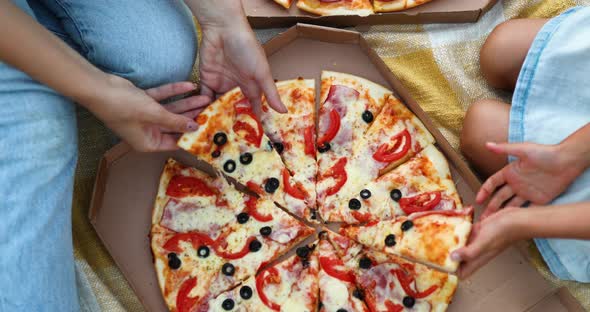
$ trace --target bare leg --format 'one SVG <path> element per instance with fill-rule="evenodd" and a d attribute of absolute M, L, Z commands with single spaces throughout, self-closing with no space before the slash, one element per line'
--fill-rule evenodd
<path fill-rule="evenodd" d="M 480 64 L 482 73 L 490 85 L 497 88 L 513 90 L 516 84 L 517 79 L 525 58 L 536 35 L 548 19 L 513 19 L 500 24 L 492 31 L 483 46 L 480 52 Z"/>

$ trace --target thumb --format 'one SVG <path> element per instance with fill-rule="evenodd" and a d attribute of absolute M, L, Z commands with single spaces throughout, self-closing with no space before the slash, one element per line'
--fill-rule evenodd
<path fill-rule="evenodd" d="M 531 147 L 531 143 L 501 143 L 487 142 L 486 145 L 487 149 L 494 153 L 499 154 L 515 156 L 519 158 L 526 157 L 527 154 Z"/>
<path fill-rule="evenodd" d="M 147 117 L 147 122 L 151 123 L 163 128 L 167 129 L 172 132 L 177 132 L 181 133 L 195 131 L 198 127 L 197 123 L 192 119 L 188 117 L 178 114 L 172 113 L 160 106 L 158 109 L 150 113 Z"/>
<path fill-rule="evenodd" d="M 458 249 L 452 252 L 450 256 L 453 261 L 462 262 L 467 262 L 471 261 L 475 259 L 484 251 L 483 244 L 479 243 L 479 241 L 475 240 L 468 245 L 464 247 Z"/>

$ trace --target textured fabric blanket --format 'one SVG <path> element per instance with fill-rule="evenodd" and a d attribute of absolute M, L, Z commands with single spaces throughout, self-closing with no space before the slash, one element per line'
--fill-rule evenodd
<path fill-rule="evenodd" d="M 403 82 L 417 101 L 438 125 L 442 132 L 454 147 L 458 147 L 458 140 L 465 111 L 473 101 L 483 98 L 496 98 L 510 103 L 511 94 L 496 90 L 488 86 L 480 73 L 478 57 L 480 48 L 487 36 L 496 25 L 507 19 L 531 17 L 552 17 L 575 5 L 589 5 L 590 0 L 512 0 L 499 2 L 475 24 L 396 25 L 363 27 L 358 28 L 390 68 Z M 143 311 L 142 306 L 103 246 L 88 221 L 87 214 L 98 161 L 104 152 L 115 143 L 115 137 L 98 121 L 86 111 L 79 111 L 80 145 L 80 158 L 77 170 L 73 206 L 73 232 L 79 291 L 83 311 Z M 532 264 L 557 287 L 566 286 L 586 309 L 590 311 L 590 285 L 557 281 L 549 272 L 537 250 L 531 244 Z M 275 35 L 283 29 L 257 30 L 258 38 L 263 42 Z"/>

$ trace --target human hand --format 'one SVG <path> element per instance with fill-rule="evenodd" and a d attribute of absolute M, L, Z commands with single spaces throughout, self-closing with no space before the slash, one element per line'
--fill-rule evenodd
<path fill-rule="evenodd" d="M 467 245 L 455 251 L 451 254 L 451 258 L 456 261 L 461 261 L 462 264 L 457 273 L 460 278 L 467 278 L 511 245 L 516 241 L 525 238 L 518 224 L 521 220 L 520 216 L 525 213 L 527 209 L 512 207 L 507 207 L 476 223 L 473 228 Z"/>
<path fill-rule="evenodd" d="M 546 204 L 561 194 L 583 171 L 583 167 L 571 158 L 561 145 L 543 145 L 530 143 L 506 144 L 487 143 L 487 148 L 494 153 L 514 156 L 518 158 L 506 166 L 485 181 L 476 197 L 476 202 L 481 204 L 489 198 L 491 198 L 480 219 L 485 219 L 497 211 L 506 202 L 505 206 L 522 206 L 527 200 L 534 204 Z"/>
<path fill-rule="evenodd" d="M 203 35 L 200 50 L 199 68 L 200 72 L 201 94 L 214 98 L 216 93 L 225 93 L 238 85 L 253 106 L 255 111 L 259 111 L 263 93 L 270 106 L 278 112 L 284 113 L 288 111 L 281 101 L 270 71 L 269 65 L 264 52 L 247 22 L 243 16 L 243 12 L 241 6 L 235 11 L 228 9 L 223 18 L 217 15 L 209 16 L 201 16 L 200 21 Z"/>
<path fill-rule="evenodd" d="M 193 91 L 196 87 L 192 82 L 183 82 L 173 83 L 150 89 L 144 91 L 136 87 L 130 82 L 122 78 L 109 74 L 107 86 L 101 89 L 101 93 L 88 100 L 83 104 L 116 133 L 136 150 L 144 152 L 171 150 L 178 149 L 176 142 L 180 133 L 197 130 L 197 125 L 193 120 L 212 99 L 203 95 L 189 97 L 164 105 L 157 102 L 174 96 Z"/>

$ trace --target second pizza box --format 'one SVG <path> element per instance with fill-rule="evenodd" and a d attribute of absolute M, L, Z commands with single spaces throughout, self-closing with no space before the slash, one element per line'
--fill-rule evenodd
<path fill-rule="evenodd" d="M 147 311 L 167 311 L 158 286 L 149 241 L 152 209 L 161 171 L 167 158 L 172 157 L 183 163 L 210 172 L 211 168 L 183 151 L 147 154 L 133 151 L 125 144 L 119 144 L 105 154 L 99 168 L 89 215 L 90 220 L 99 236 Z M 391 88 L 422 121 L 436 139 L 436 145 L 447 157 L 457 189 L 466 205 L 472 204 L 480 183 L 468 166 L 446 140 L 400 82 L 358 33 L 323 27 L 299 24 L 269 41 L 265 46 L 274 77 L 280 81 L 300 77 L 319 79 L 321 70 L 332 70 L 358 75 Z M 518 248 L 510 248 L 470 278 L 460 282 L 457 292 L 448 312 L 488 311 L 517 312 L 579 312 L 584 311 L 567 290 L 554 288 L 530 265 L 525 252 Z"/>
<path fill-rule="evenodd" d="M 306 23 L 329 26 L 336 26 L 340 27 L 362 25 L 393 24 L 451 23 L 458 23 L 475 22 L 498 1 L 496 0 L 434 0 L 430 2 L 408 10 L 397 12 L 373 14 L 365 17 L 336 15 L 332 16 L 319 16 L 299 10 L 294 3 L 288 10 L 270 0 L 242 0 L 246 14 L 251 25 L 256 28 L 288 27 L 298 23 Z"/>

